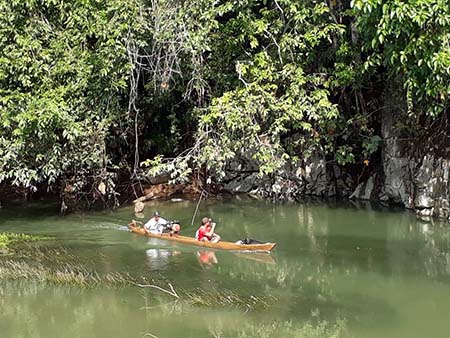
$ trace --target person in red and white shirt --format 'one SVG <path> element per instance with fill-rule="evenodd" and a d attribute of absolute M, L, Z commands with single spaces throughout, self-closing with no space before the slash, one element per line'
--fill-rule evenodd
<path fill-rule="evenodd" d="M 216 225 L 217 224 L 210 219 L 210 218 L 205 217 L 202 219 L 202 223 L 198 230 L 197 230 L 195 238 L 199 241 L 208 241 L 214 243 L 215 243 L 219 242 L 221 238 L 218 234 L 214 232 Z"/>

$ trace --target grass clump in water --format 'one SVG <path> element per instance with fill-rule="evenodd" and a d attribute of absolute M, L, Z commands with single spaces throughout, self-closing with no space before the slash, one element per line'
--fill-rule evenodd
<path fill-rule="evenodd" d="M 77 258 L 69 253 L 69 251 L 62 247 L 50 247 L 33 245 L 32 242 L 50 239 L 47 237 L 30 235 L 19 233 L 0 233 L 0 280 L 29 280 L 59 284 L 77 285 L 82 287 L 97 285 L 103 283 L 116 284 L 124 284 L 126 278 L 120 275 L 112 274 L 102 277 L 96 271 L 92 272 L 82 264 L 77 262 Z"/>
<path fill-rule="evenodd" d="M 350 337 L 347 328 L 346 321 L 338 319 L 335 323 L 330 323 L 326 321 L 320 321 L 316 324 L 309 322 L 298 325 L 290 321 L 282 322 L 275 322 L 265 325 L 248 324 L 248 326 L 244 328 L 237 333 L 236 338 L 247 338 L 251 337 L 266 338 L 280 338 L 284 337 L 295 338 L 345 338 Z"/>
<path fill-rule="evenodd" d="M 45 238 L 37 236 L 29 235 L 21 233 L 0 233 L 0 253 L 8 253 L 12 246 L 16 245 L 21 243 L 32 242 L 45 239 Z"/>
<path fill-rule="evenodd" d="M 51 283 L 59 285 L 72 285 L 82 287 L 91 287 L 101 285 L 106 286 L 128 285 L 130 276 L 117 273 L 110 273 L 105 275 L 101 275 L 96 272 L 91 272 L 82 265 L 78 264 L 65 263 L 56 268 L 51 268 L 40 263 L 31 263 L 23 261 L 19 261 L 7 260 L 0 263 L 0 280 L 28 280 Z"/>
<path fill-rule="evenodd" d="M 242 308 L 248 311 L 253 310 L 269 308 L 274 303 L 278 302 L 277 298 L 273 296 L 261 295 L 243 295 L 231 290 L 221 288 L 217 289 L 213 289 L 208 290 L 196 289 L 197 290 L 183 292 L 183 298 L 188 299 L 191 304 L 202 307 L 224 306 L 236 308 Z"/>
<path fill-rule="evenodd" d="M 130 284 L 131 278 L 127 273 L 113 273 L 101 274 L 89 267 L 89 264 L 81 262 L 77 256 L 72 254 L 68 249 L 59 246 L 55 247 L 31 245 L 27 245 L 27 241 L 34 241 L 42 239 L 44 237 L 37 237 L 20 235 L 18 236 L 9 237 L 6 248 L 10 249 L 7 255 L 0 256 L 0 280 L 25 280 L 42 282 L 60 285 L 72 285 L 81 287 L 108 286 L 121 286 Z M 17 243 L 25 245 L 12 245 L 15 239 L 18 239 Z"/>

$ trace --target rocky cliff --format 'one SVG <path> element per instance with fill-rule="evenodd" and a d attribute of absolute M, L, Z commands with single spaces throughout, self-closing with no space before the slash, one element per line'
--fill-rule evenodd
<path fill-rule="evenodd" d="M 346 198 L 378 201 L 403 205 L 406 208 L 414 210 L 420 218 L 427 220 L 434 218 L 450 220 L 450 184 L 449 180 L 450 172 L 450 160 L 447 152 L 439 152 L 445 156 L 436 155 L 435 146 L 431 144 L 423 144 L 399 127 L 399 121 L 405 121 L 405 114 L 406 108 L 403 103 L 404 99 L 388 94 L 385 99 L 385 108 L 381 109 L 381 135 L 383 140 L 381 152 L 381 165 L 377 168 L 368 168 L 372 173 L 363 181 L 358 183 L 358 178 L 336 165 L 327 163 L 324 157 L 319 155 L 286 166 L 283 171 L 271 176 L 258 176 L 256 172 L 243 167 L 242 163 L 231 164 L 229 177 L 225 180 L 224 189 L 233 192 L 247 193 L 276 201 L 288 201 L 299 200 L 306 196 L 314 196 L 327 198 L 336 196 Z M 447 138 L 448 131 L 444 133 Z"/>

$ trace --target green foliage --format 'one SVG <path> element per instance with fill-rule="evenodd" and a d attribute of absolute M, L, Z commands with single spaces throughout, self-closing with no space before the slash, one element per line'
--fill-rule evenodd
<path fill-rule="evenodd" d="M 348 2 L 334 1 L 326 2 L 286 0 L 223 0 L 179 1 L 165 0 L 142 2 L 138 0 L 84 1 L 41 0 L 17 1 L 0 0 L 0 181 L 30 191 L 45 189 L 59 191 L 66 200 L 117 200 L 118 173 L 130 172 L 128 178 L 140 177 L 138 165 L 141 159 L 156 158 L 141 162 L 146 174 L 170 173 L 173 180 L 187 181 L 195 171 L 205 169 L 219 178 L 223 177 L 229 164 L 237 159 L 261 174 L 271 174 L 293 161 L 301 160 L 318 152 L 342 166 L 376 157 L 381 143 L 379 123 L 380 94 L 388 81 L 403 81 L 409 112 L 421 117 L 425 111 L 433 121 L 449 108 L 450 78 L 450 9 L 445 0 L 417 0 L 412 3 L 396 0 L 354 0 L 350 8 Z"/>
<path fill-rule="evenodd" d="M 286 65 L 278 71 L 266 54 L 256 56 L 255 66 L 248 67 L 249 81 L 246 86 L 227 93 L 212 102 L 211 106 L 206 110 L 200 112 L 199 136 L 205 135 L 205 145 L 202 160 L 209 166 L 223 169 L 227 161 L 236 156 L 243 158 L 253 159 L 257 164 L 261 173 L 268 174 L 281 167 L 291 155 L 310 152 L 317 146 L 319 137 L 315 137 L 321 130 L 321 126 L 338 116 L 337 108 L 327 99 L 327 90 L 320 88 L 320 80 L 314 77 L 305 75 L 302 69 L 291 64 Z M 283 147 L 283 139 L 297 133 L 295 145 L 290 147 L 291 154 Z M 284 88 L 278 87 L 282 84 Z"/>
<path fill-rule="evenodd" d="M 378 0 L 355 0 L 353 4 L 355 16 L 357 20 L 363 44 L 363 51 L 368 54 L 365 64 L 366 69 L 375 70 L 380 66 L 384 66 L 390 75 L 402 77 L 407 96 L 409 111 L 419 112 L 423 111 L 433 116 L 440 114 L 449 108 L 450 88 L 450 8 L 447 0 L 421 0 L 410 2 L 391 0 L 382 1 Z"/>
<path fill-rule="evenodd" d="M 91 182 L 106 180 L 106 172 L 110 170 L 111 162 L 106 149 L 107 138 L 112 126 L 123 118 L 123 110 L 120 97 L 127 92 L 128 75 L 130 70 L 126 53 L 127 36 L 132 33 L 132 25 L 138 9 L 137 3 L 122 0 L 108 1 L 12 1 L 0 0 L 0 182 L 5 181 L 35 191 L 39 185 L 46 184 L 51 188 L 62 179 L 74 182 L 73 187 L 83 178 L 88 181 L 87 175 L 92 176 Z"/>
<path fill-rule="evenodd" d="M 167 162 L 158 170 L 168 171 L 183 164 L 192 163 L 197 167 L 205 166 L 219 177 L 224 174 L 227 163 L 237 158 L 253 161 L 261 174 L 269 174 L 282 167 L 291 156 L 305 155 L 322 148 L 321 142 L 328 140 L 321 137 L 329 122 L 334 120 L 339 114 L 337 107 L 330 100 L 327 79 L 329 75 L 323 64 L 327 59 L 327 55 L 321 52 L 321 48 L 330 48 L 331 42 L 342 34 L 343 26 L 333 23 L 326 5 L 312 2 L 296 2 L 288 0 L 277 3 L 257 3 L 250 1 L 226 2 L 208 11 L 209 21 L 203 25 L 210 29 L 212 48 L 203 48 L 211 52 L 205 67 L 212 83 L 221 84 L 221 89 L 206 108 L 196 109 L 199 123 L 196 137 L 197 141 L 189 155 L 178 159 L 177 164 Z M 229 77 L 225 79 L 220 74 L 224 69 L 235 74 L 231 82 Z M 294 137 L 293 145 L 289 140 Z"/>
<path fill-rule="evenodd" d="M 366 158 L 377 151 L 382 141 L 381 137 L 377 135 L 370 137 L 363 140 L 362 144 L 363 148 L 363 153 Z"/>
<path fill-rule="evenodd" d="M 354 162 L 354 158 L 353 151 L 352 147 L 351 147 L 347 145 L 342 145 L 337 149 L 336 154 L 336 160 L 338 164 L 343 165 L 349 164 Z"/>

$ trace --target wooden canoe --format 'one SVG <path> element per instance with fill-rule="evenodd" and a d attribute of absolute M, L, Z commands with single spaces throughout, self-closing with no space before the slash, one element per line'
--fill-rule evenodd
<path fill-rule="evenodd" d="M 209 242 L 199 241 L 194 238 L 178 235 L 171 235 L 166 233 L 158 234 L 146 232 L 143 228 L 129 224 L 129 229 L 134 233 L 148 237 L 161 239 L 166 240 L 203 247 L 222 250 L 239 251 L 266 252 L 270 252 L 276 245 L 276 243 L 250 244 L 237 244 L 237 243 L 221 241 L 217 243 L 213 243 Z"/>

